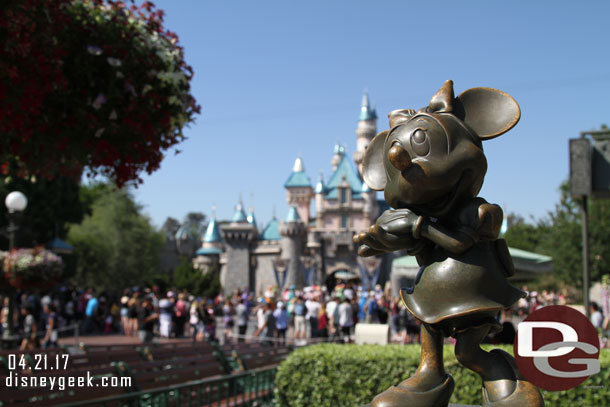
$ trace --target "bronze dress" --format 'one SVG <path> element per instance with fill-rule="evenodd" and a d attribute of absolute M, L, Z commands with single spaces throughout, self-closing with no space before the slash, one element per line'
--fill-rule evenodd
<path fill-rule="evenodd" d="M 506 278 L 513 273 L 513 265 L 504 240 L 497 238 L 502 222 L 502 211 L 499 206 L 487 203 L 483 198 L 473 198 L 456 211 L 457 215 L 451 222 L 443 223 L 446 227 L 466 234 L 474 241 L 474 245 L 461 254 L 453 254 L 438 246 L 430 245 L 424 256 L 417 256 L 421 266 L 413 286 L 401 290 L 401 296 L 407 308 L 417 319 L 441 329 L 449 336 L 456 330 L 484 323 L 495 325 L 494 318 L 501 309 L 508 307 L 527 294 L 509 283 Z"/>

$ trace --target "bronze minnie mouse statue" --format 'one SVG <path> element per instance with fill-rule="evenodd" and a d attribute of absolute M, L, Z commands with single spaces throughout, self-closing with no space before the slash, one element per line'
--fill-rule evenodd
<path fill-rule="evenodd" d="M 447 335 L 456 338 L 455 353 L 458 362 L 482 376 L 484 407 L 539 407 L 545 404 L 538 389 L 521 376 L 511 355 L 497 348 L 487 353 L 479 345 L 489 332 L 502 329 L 495 317 L 504 308 L 509 307 L 526 294 L 506 281 L 514 269 L 505 241 L 498 238 L 503 217 L 502 208 L 478 196 L 488 166 L 481 142 L 508 132 L 520 119 L 520 107 L 511 96 L 499 90 L 488 88 L 472 88 L 454 98 L 453 81 L 447 81 L 432 98 L 428 106 L 419 110 L 397 110 L 390 113 L 390 130 L 377 134 L 365 152 L 363 178 L 370 188 L 384 191 L 386 201 L 393 209 L 385 211 L 367 233 L 357 234 L 354 238 L 360 256 L 370 256 L 390 251 L 403 250 L 417 258 L 420 268 L 413 286 L 401 290 L 401 297 L 408 311 L 422 322 L 421 336 L 422 348 L 420 365 L 412 377 L 376 396 L 370 405 L 377 407 L 447 407 L 455 382 L 443 369 L 443 340 Z"/>

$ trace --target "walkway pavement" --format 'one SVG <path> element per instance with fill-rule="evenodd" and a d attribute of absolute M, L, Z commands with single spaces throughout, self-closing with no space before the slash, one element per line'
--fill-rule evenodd
<path fill-rule="evenodd" d="M 138 337 L 127 336 L 120 334 L 111 334 L 107 335 L 78 336 L 77 339 L 74 337 L 65 337 L 58 340 L 59 345 L 75 345 L 75 340 L 79 343 L 83 342 L 87 345 L 118 345 L 137 344 L 141 343 Z M 155 338 L 153 342 L 163 343 L 190 342 L 191 338 Z"/>

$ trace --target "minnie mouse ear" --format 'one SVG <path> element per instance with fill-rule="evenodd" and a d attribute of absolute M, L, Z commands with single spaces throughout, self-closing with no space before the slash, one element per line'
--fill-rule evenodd
<path fill-rule="evenodd" d="M 389 132 L 387 130 L 376 135 L 366 148 L 363 163 L 363 178 L 365 182 L 371 189 L 379 191 L 384 190 L 386 183 L 386 176 L 384 164 L 385 144 L 386 138 Z"/>
<path fill-rule="evenodd" d="M 466 90 L 456 98 L 460 101 L 464 111 L 464 117 L 463 121 L 474 130 L 479 137 L 484 140 L 494 138 L 506 132 L 516 125 L 520 118 L 520 108 L 516 100 L 506 93 L 496 89 L 490 88 L 479 87 Z"/>

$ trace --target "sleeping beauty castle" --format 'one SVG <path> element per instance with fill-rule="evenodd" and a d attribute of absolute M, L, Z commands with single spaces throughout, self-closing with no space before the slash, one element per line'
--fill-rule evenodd
<path fill-rule="evenodd" d="M 357 257 L 357 247 L 352 240 L 353 235 L 366 230 L 388 206 L 377 198 L 377 194 L 364 183 L 362 177 L 362 163 L 365 149 L 377 132 L 377 115 L 366 92 L 362 99 L 360 115 L 356 130 L 357 148 L 353 155 L 353 162 L 346 153 L 344 146 L 337 144 L 331 159 L 332 173 L 326 181 L 321 174 L 317 183 L 313 184 L 301 157 L 296 159 L 284 185 L 286 196 L 290 209 L 283 219 L 274 218 L 260 230 L 257 226 L 253 209 L 247 215 L 240 201 L 231 220 L 221 225 L 214 217 L 209 223 L 200 248 L 195 252 L 194 265 L 203 270 L 219 263 L 221 284 L 225 293 L 231 293 L 238 289 L 247 289 L 258 294 L 273 285 L 283 288 L 293 285 L 297 288 L 313 285 L 326 285 L 331 287 L 338 281 L 354 280 L 368 288 L 387 282 L 394 253 L 365 259 Z M 313 200 L 314 213 L 310 212 Z"/>
<path fill-rule="evenodd" d="M 257 226 L 253 209 L 247 215 L 240 201 L 229 222 L 219 222 L 213 217 L 206 230 L 199 249 L 192 245 L 188 252 L 194 253 L 193 264 L 203 272 L 219 268 L 221 284 L 225 293 L 231 293 L 238 289 L 245 289 L 260 295 L 271 285 L 283 289 L 294 285 L 298 289 L 313 285 L 325 285 L 331 289 L 338 281 L 353 281 L 368 289 L 390 282 L 395 296 L 400 287 L 414 284 L 419 268 L 416 259 L 405 252 L 394 252 L 363 259 L 357 255 L 357 247 L 352 240 L 353 235 L 367 230 L 388 207 L 384 200 L 378 200 L 376 192 L 368 188 L 361 177 L 365 148 L 377 133 L 377 115 L 366 92 L 363 97 L 356 132 L 357 148 L 351 160 L 342 145 L 336 144 L 331 160 L 332 172 L 327 180 L 321 174 L 315 186 L 306 172 L 303 159 L 298 157 L 284 184 L 289 211 L 283 219 L 274 218 L 261 229 Z M 525 282 L 552 271 L 552 261 L 550 257 L 513 248 L 509 249 L 517 273 L 510 279 L 515 282 Z M 182 227 L 175 236 L 177 247 L 195 243 Z M 310 212 L 313 200 L 314 213 Z"/>

